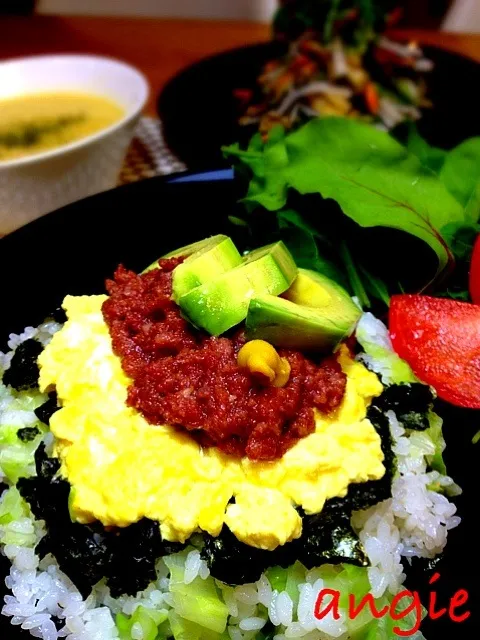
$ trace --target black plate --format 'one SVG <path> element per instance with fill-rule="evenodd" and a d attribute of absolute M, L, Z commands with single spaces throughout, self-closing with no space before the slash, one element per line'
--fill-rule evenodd
<path fill-rule="evenodd" d="M 166 141 L 172 151 L 191 168 L 199 170 L 220 166 L 224 161 L 220 150 L 221 146 L 249 138 L 253 132 L 252 128 L 241 127 L 237 124 L 238 108 L 233 93 L 234 89 L 254 86 L 260 70 L 265 62 L 277 56 L 283 49 L 278 43 L 267 43 L 233 50 L 204 60 L 186 69 L 173 78 L 162 91 L 158 99 L 158 113 L 163 122 Z M 421 132 L 433 145 L 450 148 L 467 137 L 480 134 L 480 121 L 478 114 L 477 88 L 480 84 L 480 65 L 468 58 L 433 47 L 424 47 L 425 53 L 435 62 L 435 70 L 430 74 L 429 83 L 434 109 L 427 111 L 420 125 Z"/>
<path fill-rule="evenodd" d="M 2 304 L 0 316 L 0 349 L 11 331 L 18 332 L 26 325 L 37 324 L 53 309 L 59 305 L 66 294 L 96 294 L 104 291 L 103 284 L 119 263 L 139 271 L 166 251 L 216 233 L 233 233 L 226 216 L 235 212 L 238 195 L 232 179 L 186 183 L 183 176 L 180 182 L 171 182 L 171 178 L 156 178 L 127 186 L 80 201 L 42 218 L 0 240 L 0 272 L 2 276 Z M 435 640 L 461 632 L 465 638 L 477 638 L 480 630 L 479 596 L 479 530 L 476 524 L 478 497 L 478 459 L 480 452 L 469 441 L 473 423 L 480 427 L 479 415 L 444 409 L 449 414 L 446 427 L 447 451 L 446 458 L 450 473 L 464 489 L 464 495 L 457 500 L 459 512 L 464 520 L 461 526 L 451 532 L 446 553 L 434 569 L 442 575 L 436 586 L 439 606 L 448 606 L 448 600 L 459 589 L 467 589 L 470 594 L 469 608 L 472 612 L 471 618 L 460 625 L 448 622 L 445 617 L 433 623 L 427 622 L 424 629 L 427 639 Z M 409 587 L 421 589 L 425 602 L 432 570 L 426 572 L 423 564 L 415 563 L 410 574 Z M 8 620 L 0 615 L 0 638 L 11 640 L 26 640 L 32 636 L 9 625 Z M 0 555 L 0 575 L 8 573 L 8 563 Z M 235 236 L 235 241 L 242 247 L 244 239 Z"/>

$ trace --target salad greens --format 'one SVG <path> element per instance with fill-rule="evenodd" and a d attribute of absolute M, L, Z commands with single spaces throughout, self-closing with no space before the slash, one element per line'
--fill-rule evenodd
<path fill-rule="evenodd" d="M 341 284 L 345 284 L 341 270 L 336 267 L 334 263 L 321 255 L 316 241 L 321 240 L 321 236 L 296 210 L 286 209 L 279 212 L 277 217 L 279 229 L 284 232 L 288 240 L 288 247 L 294 258 L 296 263 L 299 268 L 309 268 L 320 272 Z"/>
<path fill-rule="evenodd" d="M 388 306 L 389 294 L 405 290 L 441 289 L 440 284 L 451 276 L 456 259 L 463 261 L 469 259 L 480 213 L 480 138 L 471 139 L 450 152 L 431 147 L 412 129 L 405 146 L 387 133 L 357 121 L 334 117 L 313 120 L 293 133 L 286 134 L 281 127 L 274 128 L 265 143 L 260 135 L 254 136 L 246 150 L 236 144 L 224 149 L 226 157 L 233 160 L 239 173 L 247 176 L 249 183 L 244 201 L 247 206 L 247 222 L 254 225 L 258 219 L 276 213 L 275 231 L 286 243 L 301 266 L 317 269 L 344 285 L 340 272 L 347 273 L 351 292 L 356 295 L 363 308 L 371 307 L 374 300 Z M 407 266 L 416 271 L 417 281 L 414 287 L 401 279 Z M 413 262 L 410 255 L 429 249 L 425 255 L 436 258 L 433 267 L 420 258 Z M 375 235 L 375 243 L 369 244 L 366 230 L 395 230 L 394 234 Z M 390 253 L 402 261 L 397 271 L 387 264 Z M 466 292 L 458 290 L 457 297 L 465 297 Z M 422 265 L 423 272 L 418 274 L 418 265 Z M 377 254 L 372 262 L 372 250 Z"/>
<path fill-rule="evenodd" d="M 471 223 L 477 223 L 480 211 L 480 138 L 471 138 L 462 143 L 445 156 L 445 160 L 440 172 L 440 178 L 459 203 L 463 206 L 466 220 Z"/>
<path fill-rule="evenodd" d="M 407 150 L 418 158 L 424 167 L 430 169 L 435 173 L 438 174 L 442 168 L 448 154 L 445 150 L 435 147 L 429 145 L 424 138 L 421 137 L 416 126 L 412 124 L 409 127 L 408 136 L 406 144 Z"/>
<path fill-rule="evenodd" d="M 407 45 L 391 41 L 385 34 L 388 27 L 402 16 L 399 0 L 282 0 L 274 21 L 275 56 L 263 64 L 252 87 L 235 89 L 240 115 L 238 122 L 243 127 L 254 127 L 263 133 L 269 133 L 278 123 L 288 129 L 295 129 L 307 120 L 328 115 L 336 115 L 380 124 L 387 129 L 422 118 L 422 110 L 431 107 L 428 77 L 435 65 L 413 41 Z"/>
<path fill-rule="evenodd" d="M 274 18 L 273 28 L 277 37 L 294 39 L 307 30 L 320 31 L 323 41 L 329 43 L 337 34 L 339 29 L 343 29 L 343 34 L 350 45 L 364 46 L 374 37 L 375 33 L 383 30 L 391 12 L 398 4 L 398 0 L 296 0 L 296 2 L 283 1 Z M 354 12 L 357 18 L 352 27 L 351 20 Z"/>

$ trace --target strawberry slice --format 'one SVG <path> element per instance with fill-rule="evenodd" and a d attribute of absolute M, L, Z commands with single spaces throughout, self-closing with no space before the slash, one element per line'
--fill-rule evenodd
<path fill-rule="evenodd" d="M 480 409 L 480 306 L 464 302 L 418 295 L 398 295 L 392 297 L 389 315 L 389 327 L 391 339 L 396 353 L 408 363 L 419 379 L 435 388 L 439 397 L 457 406 Z"/>

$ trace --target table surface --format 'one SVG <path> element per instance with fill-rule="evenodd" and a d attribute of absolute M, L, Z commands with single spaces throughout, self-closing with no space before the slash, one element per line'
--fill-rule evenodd
<path fill-rule="evenodd" d="M 156 96 L 165 83 L 180 70 L 204 57 L 232 48 L 268 40 L 270 33 L 268 25 L 244 22 L 120 18 L 33 16 L 29 17 L 0 17 L 0 59 L 34 54 L 67 52 L 103 54 L 123 59 L 137 67 L 147 76 L 151 87 L 151 95 L 146 111 L 154 115 Z M 473 58 L 480 62 L 480 35 L 449 34 L 441 32 L 411 30 L 395 32 L 402 38 L 413 38 L 424 44 L 436 45 Z"/>

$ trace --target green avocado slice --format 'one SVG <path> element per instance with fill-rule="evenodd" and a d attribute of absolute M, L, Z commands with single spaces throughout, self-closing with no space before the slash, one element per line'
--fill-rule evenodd
<path fill-rule="evenodd" d="M 357 321 L 362 313 L 345 289 L 328 277 L 316 271 L 300 268 L 297 277 L 290 288 L 284 293 L 282 297 L 295 303 L 324 310 L 325 314 L 333 317 L 349 315 L 355 316 Z"/>
<path fill-rule="evenodd" d="M 196 326 L 202 328 L 212 335 L 218 336 L 244 320 L 247 314 L 250 299 L 255 296 L 267 294 L 277 295 L 287 290 L 297 276 L 297 268 L 293 259 L 283 242 L 278 242 L 253 251 L 244 258 L 241 265 L 193 289 L 181 297 L 178 302 L 185 316 Z"/>
<path fill-rule="evenodd" d="M 219 234 L 196 242 L 174 250 L 160 257 L 160 259 L 174 258 L 183 256 L 188 259 L 196 254 L 208 251 L 214 246 L 219 244 L 223 241 L 228 240 L 233 244 L 229 237 L 221 234 Z M 158 268 L 159 268 L 158 259 L 147 267 L 142 273 L 142 275 Z M 239 255 L 239 262 L 241 261 L 241 257 Z"/>
<path fill-rule="evenodd" d="M 311 351 L 325 352 L 331 350 L 344 338 L 352 332 L 361 314 L 361 310 L 355 304 L 345 290 L 327 277 L 309 270 L 299 269 L 298 277 L 281 298 L 269 295 L 257 296 L 250 301 L 246 322 L 246 336 L 248 340 L 263 339 L 276 346 Z"/>
<path fill-rule="evenodd" d="M 242 258 L 232 240 L 227 236 L 219 235 L 213 237 L 184 261 L 174 269 L 172 286 L 173 298 L 176 302 L 184 295 L 193 289 L 205 283 L 238 266 L 242 263 Z"/>

